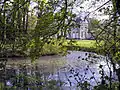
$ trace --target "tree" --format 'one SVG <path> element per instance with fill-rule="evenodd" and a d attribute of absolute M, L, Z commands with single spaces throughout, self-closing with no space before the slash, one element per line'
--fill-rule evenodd
<path fill-rule="evenodd" d="M 1 19 L 0 26 L 0 35 L 1 33 L 0 39 L 1 45 L 1 49 L 0 51 L 6 55 L 6 57 L 12 54 L 25 54 L 29 56 L 31 56 L 32 59 L 34 59 L 40 55 L 41 49 L 46 42 L 47 42 L 50 37 L 60 32 L 62 32 L 66 33 L 71 23 L 73 16 L 71 9 L 72 11 L 72 4 L 66 0 L 58 0 L 54 1 L 54 0 L 49 1 L 43 0 L 18 0 L 8 1 L 5 0 L 1 1 L 1 10 L 0 15 Z M 33 2 L 37 4 L 32 10 L 29 9 L 30 3 L 34 3 Z M 33 15 L 32 12 L 32 11 L 34 11 Z M 32 24 L 31 22 L 32 22 L 34 23 Z M 34 20 L 32 21 L 30 20 Z M 2 55 L 1 57 L 3 57 Z M 36 13 L 38 14 L 35 14 Z M 64 35 L 65 37 L 65 34 Z"/>
<path fill-rule="evenodd" d="M 37 12 L 37 17 L 36 21 L 33 21 L 37 24 L 35 24 L 35 28 L 30 32 L 31 38 L 30 42 L 27 45 L 27 47 L 31 47 L 29 48 L 30 52 L 29 51 L 30 55 L 32 58 L 33 59 L 36 53 L 36 56 L 39 56 L 40 54 L 40 52 L 42 48 L 46 42 L 49 42 L 49 38 L 60 32 L 62 32 L 66 33 L 66 32 L 68 29 L 71 23 L 73 16 L 72 12 L 66 8 L 68 8 L 72 6 L 68 4 L 67 0 L 63 1 L 47 1 L 49 2 L 44 1 L 36 0 L 37 6 L 34 7 L 34 8 Z M 60 36 L 62 37 L 66 36 L 64 35 L 66 34 L 62 35 Z M 32 43 L 32 48 L 31 46 Z"/>
<path fill-rule="evenodd" d="M 110 83 L 109 83 L 110 85 L 110 90 L 112 89 L 112 74 L 116 72 L 116 74 L 118 77 L 119 83 L 119 87 L 117 88 L 120 88 L 120 71 L 119 67 L 117 70 L 116 65 L 119 65 L 120 67 L 120 58 L 119 60 L 120 56 L 119 54 L 120 50 L 120 34 L 119 30 L 120 30 L 119 24 L 120 26 L 119 21 L 119 6 L 118 2 L 120 1 L 117 0 L 112 0 L 112 6 L 113 4 L 112 12 L 108 10 L 109 14 L 110 19 L 109 17 L 109 19 L 104 21 L 100 26 L 99 24 L 98 31 L 99 31 L 96 37 L 97 43 L 98 41 L 98 46 L 101 48 L 99 48 L 100 50 L 99 51 L 103 54 L 109 58 L 109 61 L 106 62 L 110 62 L 113 67 L 112 68 L 108 66 L 110 71 L 110 81 L 109 79 Z M 113 73 L 112 71 L 113 68 Z M 101 43 L 102 41 L 102 45 Z"/>
<path fill-rule="evenodd" d="M 88 25 L 89 31 L 92 35 L 94 37 L 96 37 L 99 32 L 99 29 L 100 21 L 94 18 L 90 18 L 88 21 Z"/>

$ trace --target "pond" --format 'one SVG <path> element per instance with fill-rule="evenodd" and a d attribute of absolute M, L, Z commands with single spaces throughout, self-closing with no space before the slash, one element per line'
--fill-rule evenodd
<path fill-rule="evenodd" d="M 6 88 L 13 88 L 9 90 L 60 90 L 78 90 L 81 88 L 81 84 L 87 83 L 88 84 L 88 88 L 91 89 L 93 85 L 94 86 L 100 83 L 101 82 L 100 79 L 102 74 L 103 74 L 102 70 L 104 70 L 104 76 L 107 75 L 109 76 L 109 70 L 108 66 L 112 67 L 106 61 L 108 58 L 104 56 L 95 54 L 96 53 L 77 51 L 68 51 L 69 53 L 65 56 L 60 56 L 56 55 L 52 56 L 43 56 L 38 59 L 33 63 L 32 64 L 29 58 L 9 58 L 8 63 L 7 61 L 6 69 L 2 71 L 1 69 L 0 71 L 1 75 L 0 78 L 1 86 L 6 86 Z M 34 86 L 37 89 L 33 89 Z"/>

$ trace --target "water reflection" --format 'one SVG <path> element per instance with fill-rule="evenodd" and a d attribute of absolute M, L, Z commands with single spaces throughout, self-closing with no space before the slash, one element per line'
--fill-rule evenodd
<path fill-rule="evenodd" d="M 106 75 L 109 75 L 109 70 L 105 61 L 106 57 L 92 53 L 88 52 L 72 51 L 68 51 L 71 53 L 66 56 L 62 57 L 63 56 L 45 56 L 41 57 L 33 64 L 32 65 L 29 59 L 19 59 L 15 58 L 13 59 L 9 59 L 9 61 L 7 63 L 6 69 L 2 71 L 6 74 L 1 75 L 3 74 L 1 72 L 0 81 L 3 85 L 3 86 L 7 86 L 4 88 L 14 88 L 14 90 L 18 90 L 16 89 L 23 90 L 64 90 L 77 90 L 77 88 L 81 88 L 81 83 L 84 83 L 86 80 L 90 85 L 89 89 L 93 87 L 90 87 L 95 85 L 96 85 L 100 82 L 100 78 L 101 76 L 99 73 L 100 70 L 99 66 L 102 65 L 104 69 Z M 33 89 L 34 88 L 36 89 Z"/>

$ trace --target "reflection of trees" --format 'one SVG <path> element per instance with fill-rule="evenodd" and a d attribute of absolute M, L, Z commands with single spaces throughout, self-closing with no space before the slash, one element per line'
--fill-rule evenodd
<path fill-rule="evenodd" d="M 7 60 L 3 58 L 0 58 L 0 82 L 5 84 L 6 75 L 5 71 L 6 67 L 6 64 Z"/>
<path fill-rule="evenodd" d="M 44 88 L 48 88 L 50 83 L 49 82 L 49 81 L 53 82 L 50 80 L 49 79 L 50 73 L 46 72 L 43 71 L 45 70 L 41 70 L 45 68 L 39 68 L 38 66 L 20 65 L 16 67 L 17 66 L 11 65 L 13 67 L 9 67 L 3 70 L 4 71 L 0 70 L 1 71 L 2 71 L 0 74 L 1 74 L 0 79 L 0 83 L 4 83 L 4 87 L 3 87 L 4 89 L 8 88 L 12 88 L 16 87 L 16 89 L 20 89 L 20 90 L 24 89 L 33 88 L 39 89 Z M 57 82 L 56 80 L 55 82 Z M 42 71 L 44 72 L 41 72 Z"/>

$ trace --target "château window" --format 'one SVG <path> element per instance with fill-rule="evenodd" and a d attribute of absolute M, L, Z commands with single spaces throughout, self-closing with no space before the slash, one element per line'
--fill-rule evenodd
<path fill-rule="evenodd" d="M 81 32 L 81 37 L 83 37 L 83 32 Z"/>
<path fill-rule="evenodd" d="M 83 27 L 80 28 L 83 30 Z"/>

